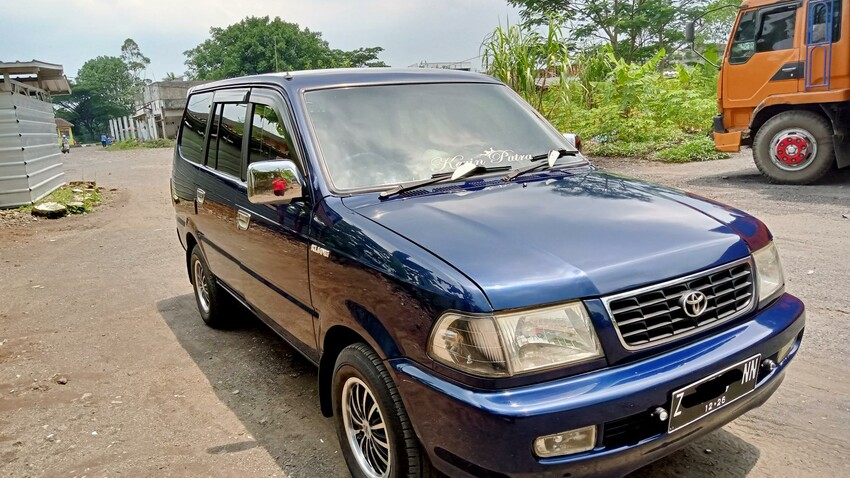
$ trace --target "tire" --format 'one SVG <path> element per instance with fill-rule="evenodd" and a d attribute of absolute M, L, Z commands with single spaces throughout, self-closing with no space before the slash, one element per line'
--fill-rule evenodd
<path fill-rule="evenodd" d="M 205 323 L 212 328 L 224 328 L 231 324 L 230 303 L 228 292 L 221 287 L 211 273 L 199 246 L 195 245 L 191 253 L 189 264 L 194 294 L 200 315 Z"/>
<path fill-rule="evenodd" d="M 434 470 L 420 446 L 399 394 L 388 372 L 377 353 L 366 344 L 358 343 L 349 346 L 342 350 L 336 361 L 332 385 L 334 419 L 340 446 L 353 478 L 435 478 L 441 475 Z M 365 409 L 370 427 L 357 427 L 357 417 L 364 415 L 361 409 Z M 358 408 L 350 403 L 360 403 L 362 398 L 366 405 Z M 359 442 L 369 451 L 363 454 Z M 349 404 L 344 405 L 344 395 Z M 377 404 L 377 409 L 372 408 L 372 404 Z M 349 401 L 352 397 L 356 398 L 353 402 Z M 382 444 L 388 445 L 385 449 Z M 387 459 L 381 460 L 384 455 Z"/>
<path fill-rule="evenodd" d="M 824 116 L 808 111 L 797 110 L 782 112 L 771 118 L 760 128 L 753 141 L 752 151 L 755 163 L 760 172 L 772 182 L 783 184 L 810 184 L 820 179 L 831 170 L 835 163 L 834 146 L 831 123 Z M 809 152 L 804 155 L 800 150 Z"/>

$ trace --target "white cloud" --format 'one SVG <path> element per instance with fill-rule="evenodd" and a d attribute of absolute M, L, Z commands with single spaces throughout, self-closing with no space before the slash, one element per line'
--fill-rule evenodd
<path fill-rule="evenodd" d="M 480 40 L 501 21 L 518 19 L 518 14 L 502 0 L 432 0 L 428 1 L 398 0 L 367 0 L 358 2 L 339 0 L 120 0 L 29 0 L 26 8 L 6 8 L 0 19 L 0 60 L 7 61 L 36 59 L 65 65 L 66 75 L 73 76 L 85 60 L 101 55 L 117 55 L 125 38 L 133 38 L 152 61 L 150 70 L 158 79 L 170 70 L 179 73 L 185 70 L 183 52 L 208 38 L 209 27 L 224 27 L 248 16 L 275 16 L 321 33 L 333 48 L 348 49 L 369 46 L 382 46 L 386 50 L 381 58 L 393 66 L 404 66 L 421 61 L 458 61 L 479 55 Z"/>

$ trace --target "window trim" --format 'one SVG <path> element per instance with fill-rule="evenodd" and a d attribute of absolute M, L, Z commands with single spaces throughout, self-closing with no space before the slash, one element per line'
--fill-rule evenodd
<path fill-rule="evenodd" d="M 273 108 L 289 133 L 289 137 L 292 142 L 292 152 L 294 156 L 293 161 L 300 170 L 305 179 L 310 177 L 309 169 L 306 162 L 299 134 L 292 116 L 292 111 L 284 95 L 273 89 L 265 87 L 254 87 L 251 91 L 248 101 L 249 105 L 258 104 Z M 252 105 L 250 114 L 247 123 L 247 130 L 249 136 L 252 132 L 253 125 L 252 122 L 254 109 Z M 246 174 L 248 164 L 249 154 L 245 154 L 243 169 L 243 174 Z M 247 153 L 249 152 L 249 145 Z"/>

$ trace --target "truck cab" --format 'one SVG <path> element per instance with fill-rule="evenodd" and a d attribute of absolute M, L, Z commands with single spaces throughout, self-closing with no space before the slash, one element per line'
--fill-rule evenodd
<path fill-rule="evenodd" d="M 757 0 L 746 2 L 741 6 L 726 49 L 718 82 L 718 105 L 720 113 L 715 119 L 713 128 L 716 147 L 719 151 L 736 152 L 743 145 L 751 145 L 755 162 L 761 172 L 773 182 L 796 184 L 807 184 L 818 180 L 835 167 L 850 167 L 850 144 L 847 139 L 850 98 L 850 50 L 848 9 L 847 0 L 786 1 Z"/>

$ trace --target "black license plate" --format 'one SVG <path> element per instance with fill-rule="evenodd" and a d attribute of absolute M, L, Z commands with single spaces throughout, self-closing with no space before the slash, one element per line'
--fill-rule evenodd
<path fill-rule="evenodd" d="M 681 389 L 674 391 L 672 395 L 669 425 L 668 431 L 671 432 L 690 424 L 726 406 L 753 391 L 757 382 L 760 363 L 760 354 L 736 364 Z"/>

